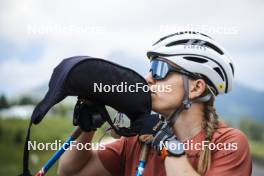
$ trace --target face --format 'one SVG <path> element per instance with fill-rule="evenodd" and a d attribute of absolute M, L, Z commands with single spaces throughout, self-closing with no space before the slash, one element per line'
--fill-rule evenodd
<path fill-rule="evenodd" d="M 175 110 L 175 108 L 179 106 L 183 97 L 184 92 L 183 87 L 182 75 L 175 73 L 169 73 L 165 79 L 159 80 L 154 80 L 152 77 L 151 73 L 149 72 L 146 76 L 145 78 L 149 85 L 151 90 L 152 104 L 152 110 L 165 116 L 169 116 L 170 113 Z"/>
<path fill-rule="evenodd" d="M 150 71 L 146 76 L 145 78 L 148 83 L 150 87 L 152 100 L 152 110 L 163 115 L 163 116 L 168 117 L 171 113 L 175 111 L 175 109 L 181 105 L 183 98 L 184 94 L 183 81 L 182 75 L 178 73 L 174 72 L 170 72 L 164 79 L 160 80 L 154 80 Z M 195 98 L 199 96 L 204 92 L 206 83 L 201 79 L 197 79 L 199 80 L 189 80 L 189 98 L 191 99 Z"/>

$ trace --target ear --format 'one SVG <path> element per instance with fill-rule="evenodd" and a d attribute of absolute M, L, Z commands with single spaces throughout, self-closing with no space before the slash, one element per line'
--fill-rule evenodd
<path fill-rule="evenodd" d="M 194 99 L 202 95 L 204 92 L 206 88 L 206 84 L 204 80 L 202 79 L 199 79 L 195 80 L 190 80 L 189 83 L 189 97 L 190 99 Z"/>

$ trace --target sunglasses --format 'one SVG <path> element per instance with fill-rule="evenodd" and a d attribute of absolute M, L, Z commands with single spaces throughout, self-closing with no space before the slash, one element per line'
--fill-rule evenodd
<path fill-rule="evenodd" d="M 170 72 L 174 72 L 185 75 L 194 79 L 197 79 L 198 77 L 198 76 L 185 70 L 184 69 L 175 67 L 171 65 L 167 62 L 163 60 L 162 60 L 158 57 L 154 57 L 150 62 L 150 71 L 154 80 L 160 80 L 165 79 Z"/>

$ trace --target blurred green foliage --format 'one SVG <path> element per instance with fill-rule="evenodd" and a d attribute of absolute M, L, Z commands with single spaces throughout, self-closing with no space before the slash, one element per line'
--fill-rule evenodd
<path fill-rule="evenodd" d="M 37 103 L 37 101 L 32 98 L 33 97 L 26 95 L 24 95 L 21 97 L 20 98 L 17 102 L 17 105 L 36 105 Z"/>
<path fill-rule="evenodd" d="M 29 95 L 22 95 L 14 99 L 8 99 L 3 93 L 0 97 L 0 110 L 3 109 L 11 107 L 15 105 L 36 105 L 39 100 L 36 99 Z"/>
<path fill-rule="evenodd" d="M 20 119 L 0 119 L 0 175 L 17 175 L 21 173 L 22 169 L 22 162 L 24 142 L 28 125 L 28 121 Z M 72 124 L 72 120 L 68 118 L 56 117 L 48 117 L 42 121 L 38 126 L 33 125 L 31 133 L 31 141 L 44 142 L 53 142 L 57 140 L 65 141 L 66 139 L 74 128 Z M 42 166 L 52 155 L 56 151 L 41 151 L 30 151 L 30 169 L 34 175 Z M 97 131 L 93 140 L 93 141 L 97 142 L 99 138 L 103 135 L 103 127 Z M 47 175 L 56 175 L 57 164 L 51 168 Z"/>
<path fill-rule="evenodd" d="M 7 98 L 6 99 L 5 95 L 1 95 L 0 98 L 0 110 L 6 108 L 10 107 L 9 106 L 9 104 Z"/>
<path fill-rule="evenodd" d="M 264 166 L 264 141 L 260 141 L 258 142 L 254 141 L 250 141 L 250 148 L 253 160 L 257 163 L 263 166 Z"/>
<path fill-rule="evenodd" d="M 264 127 L 263 123 L 261 123 L 257 121 L 252 120 L 249 118 L 244 118 L 239 121 L 239 127 L 247 136 L 247 137 L 253 141 L 262 141 L 264 136 Z"/>
<path fill-rule="evenodd" d="M 244 132 L 244 134 L 248 137 L 250 145 L 250 148 L 253 160 L 257 163 L 263 166 L 264 166 L 264 124 L 258 121 L 253 120 L 249 118 L 241 118 L 239 122 L 239 126 L 240 130 Z"/>

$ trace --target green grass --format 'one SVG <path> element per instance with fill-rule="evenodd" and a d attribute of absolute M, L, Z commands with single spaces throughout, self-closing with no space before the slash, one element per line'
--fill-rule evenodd
<path fill-rule="evenodd" d="M 21 173 L 22 169 L 22 162 L 24 142 L 28 125 L 28 121 L 20 119 L 0 119 L 0 175 L 17 175 Z M 35 140 L 38 142 L 53 142 L 56 140 L 60 140 L 63 142 L 68 137 L 70 133 L 74 128 L 71 119 L 65 118 L 55 117 L 45 119 L 38 125 L 33 125 L 31 132 L 31 141 Z M 41 167 L 52 155 L 55 151 L 30 151 L 30 169 L 34 175 Z M 56 175 L 57 164 L 50 169 L 47 175 Z M 101 129 L 96 132 L 93 141 L 97 141 L 102 134 L 102 130 Z M 34 157 L 37 162 L 31 162 Z"/>
<path fill-rule="evenodd" d="M 258 142 L 254 141 L 250 141 L 250 148 L 252 156 L 255 161 L 256 162 L 264 167 L 264 141 Z"/>

